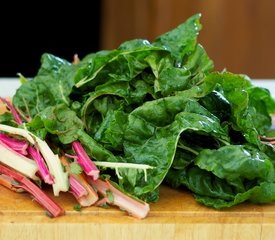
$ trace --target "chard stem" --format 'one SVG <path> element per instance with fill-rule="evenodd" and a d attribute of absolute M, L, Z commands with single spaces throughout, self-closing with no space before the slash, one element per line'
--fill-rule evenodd
<path fill-rule="evenodd" d="M 143 164 L 128 163 L 114 162 L 105 162 L 95 161 L 94 164 L 101 167 L 111 168 L 115 169 L 116 174 L 119 179 L 120 179 L 124 178 L 120 175 L 119 170 L 119 168 L 121 168 L 136 169 L 143 170 L 144 174 L 144 178 L 146 183 L 147 181 L 147 171 L 148 169 L 152 169 L 156 168 L 149 165 Z"/>
<path fill-rule="evenodd" d="M 15 109 L 11 103 L 7 100 L 1 97 L 0 96 L 0 100 L 7 105 L 15 120 L 18 125 L 21 125 L 22 123 L 22 121 Z"/>
<path fill-rule="evenodd" d="M 29 146 L 28 149 L 28 151 L 29 153 L 36 162 L 39 170 L 39 172 L 44 181 L 48 184 L 52 184 L 54 183 L 53 176 L 50 174 L 48 169 L 45 163 L 43 158 L 40 153 L 38 149 L 32 148 L 34 147 Z"/>
<path fill-rule="evenodd" d="M 0 141 L 4 142 L 4 143 L 17 152 L 23 155 L 27 155 L 28 154 L 27 151 L 28 145 L 29 145 L 27 141 L 19 140 L 9 137 L 5 134 L 4 133 L 0 133 Z"/>
<path fill-rule="evenodd" d="M 23 155 L 20 154 L 2 142 L 0 140 L 0 162 L 1 162 L 10 167 L 14 169 L 28 177 L 34 179 L 32 180 L 36 180 L 40 179 L 36 176 L 36 172 L 38 171 L 38 168 L 36 164 L 33 160 L 28 158 Z"/>
<path fill-rule="evenodd" d="M 1 124 L 0 125 L 0 131 L 6 132 L 9 133 L 16 135 L 19 135 L 27 139 L 31 144 L 35 144 L 35 142 L 34 138 L 30 133 L 30 132 L 25 129 L 13 127 L 7 125 Z"/>
<path fill-rule="evenodd" d="M 10 133 L 15 135 L 19 135 L 27 139 L 30 143 L 34 145 L 37 144 L 38 148 L 40 152 L 44 158 L 49 168 L 50 173 L 53 175 L 54 179 L 54 183 L 52 184 L 53 188 L 54 196 L 58 196 L 60 191 L 64 191 L 64 192 L 68 191 L 69 188 L 68 173 L 64 172 L 62 165 L 58 156 L 58 155 L 54 154 L 46 142 L 41 139 L 25 129 L 8 126 L 9 125 L 0 124 L 0 131 L 2 131 Z"/>
<path fill-rule="evenodd" d="M 195 150 L 182 144 L 180 141 L 177 147 L 182 148 L 180 149 L 186 150 L 196 155 L 197 155 L 200 153 Z"/>
<path fill-rule="evenodd" d="M 87 195 L 88 193 L 85 188 L 81 185 L 81 183 L 77 181 L 75 177 L 72 175 L 69 176 L 70 189 L 75 197 L 76 198 L 78 199 L 79 198 Z"/>
<path fill-rule="evenodd" d="M 61 156 L 60 160 L 66 169 L 69 174 L 70 178 L 72 176 L 73 178 L 85 188 L 87 194 L 82 196 L 78 197 L 74 194 L 73 194 L 76 199 L 82 207 L 87 207 L 93 205 L 98 199 L 98 195 L 93 188 L 88 182 L 84 174 L 85 173 L 76 174 L 72 173 L 69 162 L 65 156 Z M 71 185 L 72 185 L 71 181 L 70 184 Z"/>
<path fill-rule="evenodd" d="M 80 143 L 81 142 L 76 141 L 72 143 L 73 148 L 77 156 L 77 160 L 79 164 L 83 169 L 86 174 L 93 177 L 94 180 L 98 179 L 99 175 L 99 171 L 92 160 L 89 157 Z"/>
<path fill-rule="evenodd" d="M 107 180 L 103 181 L 104 180 L 97 179 L 96 181 L 92 181 L 93 186 L 102 194 L 107 203 L 118 206 L 121 209 L 125 210 L 128 214 L 140 219 L 141 219 L 145 218 L 148 214 L 150 210 L 149 204 L 145 202 L 139 201 L 129 196 L 122 192 L 114 186 Z M 112 198 L 108 197 L 108 193 L 111 194 Z"/>
<path fill-rule="evenodd" d="M 0 164 L 0 174 L 2 174 L 8 176 L 8 177 L 13 179 L 16 184 L 13 184 L 14 187 L 23 189 L 30 193 L 38 203 L 46 209 L 51 215 L 51 216 L 55 217 L 60 216 L 65 214 L 64 210 L 52 199 L 46 194 L 35 184 L 26 177 L 22 175 L 14 170 L 4 166 Z"/>

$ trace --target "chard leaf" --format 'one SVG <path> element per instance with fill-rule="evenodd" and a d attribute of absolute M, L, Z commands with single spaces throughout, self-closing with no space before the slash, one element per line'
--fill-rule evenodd
<path fill-rule="evenodd" d="M 34 121 L 29 123 L 28 127 L 38 130 L 39 129 L 44 129 L 48 132 L 57 136 L 62 144 L 66 144 L 70 143 L 78 139 L 78 135 L 77 133 L 83 126 L 82 121 L 77 117 L 75 112 L 71 110 L 64 104 L 59 104 L 59 105 L 47 107 L 44 111 L 40 112 L 36 117 Z"/>
<path fill-rule="evenodd" d="M 198 44 L 197 43 L 195 50 L 189 55 L 185 58 L 183 63 L 182 65 L 191 72 L 192 72 L 192 77 L 198 75 L 198 76 L 196 80 L 197 81 L 201 81 L 202 76 L 201 76 L 198 74 L 203 73 L 208 74 L 213 68 L 213 62 L 208 56 L 202 45 Z"/>
<path fill-rule="evenodd" d="M 246 201 L 250 201 L 256 203 L 263 203 L 275 200 L 274 167 L 268 156 L 261 152 L 256 148 L 251 146 L 237 145 L 228 145 L 215 150 L 206 149 L 201 151 L 195 160 L 194 165 L 178 170 L 170 169 L 165 179 L 167 183 L 176 188 L 183 185 L 190 189 L 195 195 L 195 199 L 199 202 L 211 207 L 220 209 L 230 207 Z"/>
<path fill-rule="evenodd" d="M 74 204 L 73 209 L 76 211 L 80 212 L 82 209 L 81 205 L 79 204 Z"/>
<path fill-rule="evenodd" d="M 253 109 L 251 112 L 254 110 L 254 116 L 256 119 L 256 121 L 254 120 L 255 127 L 259 133 L 259 134 L 263 135 L 270 129 L 272 120 L 270 114 L 275 112 L 275 102 L 270 93 L 269 90 L 259 87 L 254 87 L 254 86 L 248 89 L 249 97 L 249 108 Z"/>
<path fill-rule="evenodd" d="M 199 202 L 207 206 L 219 209 L 224 208 L 228 208 L 246 201 L 248 201 L 259 204 L 274 202 L 275 200 L 275 183 L 265 182 L 263 182 L 258 185 L 253 187 L 247 191 L 243 193 L 239 193 L 235 195 L 234 199 L 231 201 L 227 201 L 222 199 L 207 197 L 199 195 L 195 195 L 195 199 Z"/>
<path fill-rule="evenodd" d="M 106 192 L 105 192 L 107 196 L 108 201 L 111 203 L 115 202 L 114 201 L 114 196 L 110 190 L 108 190 L 110 189 L 106 190 Z"/>
<path fill-rule="evenodd" d="M 200 152 L 195 161 L 195 164 L 202 169 L 204 169 L 212 173 L 218 177 L 227 181 L 227 183 L 232 185 L 239 191 L 237 192 L 242 192 L 246 190 L 245 181 L 252 181 L 256 179 L 261 182 L 265 181 L 268 182 L 272 182 L 274 179 L 274 169 L 273 165 L 267 156 L 262 152 L 255 148 L 250 146 L 236 145 L 228 145 L 215 150 L 206 149 Z"/>
<path fill-rule="evenodd" d="M 100 127 L 96 133 L 95 134 L 95 140 L 101 142 L 107 149 L 114 150 L 120 150 L 122 149 L 122 145 L 124 138 L 124 133 L 127 121 L 128 114 L 127 114 L 120 110 L 116 110 L 116 111 L 109 110 Z"/>
<path fill-rule="evenodd" d="M 120 162 L 120 159 L 119 159 L 110 151 L 105 148 L 104 147 L 103 145 L 96 141 L 82 129 L 77 132 L 78 136 L 78 138 L 81 142 L 81 143 L 84 147 L 90 157 L 97 160 L 98 161 Z"/>
<path fill-rule="evenodd" d="M 41 59 L 42 63 L 37 75 L 31 81 L 21 77 L 24 83 L 17 91 L 13 100 L 15 107 L 20 109 L 26 117 L 32 117 L 32 121 L 26 124 L 27 128 L 38 136 L 54 145 L 66 147 L 71 141 L 79 140 L 90 157 L 98 161 L 112 162 L 145 164 L 154 167 L 148 170 L 146 177 L 141 169 L 117 169 L 118 176 L 105 172 L 119 183 L 123 190 L 149 201 L 156 201 L 159 196 L 159 186 L 165 180 L 174 187 L 185 186 L 195 194 L 197 201 L 216 208 L 229 207 L 248 200 L 261 203 L 275 200 L 274 171 L 274 152 L 272 148 L 261 143 L 258 135 L 266 134 L 271 125 L 271 118 L 269 114 L 275 112 L 275 102 L 268 90 L 253 86 L 248 76 L 226 72 L 212 72 L 213 63 L 202 46 L 196 42 L 201 29 L 200 14 L 196 14 L 174 29 L 158 37 L 152 43 L 142 39 L 136 39 L 122 43 L 117 49 L 100 51 L 88 55 L 77 64 L 73 64 L 50 54 L 44 54 Z M 9 114 L 5 114 L 0 116 L 0 122 L 12 124 Z"/>
<path fill-rule="evenodd" d="M 118 96 L 124 98 L 127 102 L 127 100 L 130 101 L 130 87 L 128 83 L 126 82 L 119 82 L 117 83 L 107 83 L 103 85 L 98 86 L 96 90 L 90 93 L 89 96 L 83 105 L 81 114 L 85 119 L 89 111 L 88 111 L 90 106 L 94 101 L 102 96 L 110 95 L 113 96 Z M 106 106 L 104 112 L 100 112 L 104 115 L 110 110 L 110 105 Z"/>
<path fill-rule="evenodd" d="M 174 92 L 174 91 L 178 91 L 185 90 L 187 87 L 189 79 L 190 81 L 191 74 L 189 70 L 185 68 L 181 68 L 171 67 L 169 66 L 162 70 L 159 74 L 159 76 L 155 83 L 155 91 L 161 91 L 162 95 L 166 96 Z"/>
<path fill-rule="evenodd" d="M 2 113 L 0 116 L 0 122 L 1 124 L 12 125 L 12 126 L 16 124 L 14 123 L 13 122 L 14 119 L 13 116 L 10 112 L 4 112 L 6 113 Z"/>
<path fill-rule="evenodd" d="M 117 51 L 116 50 L 110 51 L 106 50 L 105 50 L 87 55 L 78 65 L 78 68 L 75 75 L 74 79 L 76 87 L 80 87 L 94 79 L 97 75 L 111 59 L 117 55 Z M 95 82 L 94 86 L 96 86 L 98 82 Z"/>
<path fill-rule="evenodd" d="M 159 46 L 163 46 L 167 48 L 171 53 L 177 62 L 182 62 L 184 56 L 189 53 L 193 51 L 195 49 L 197 41 L 197 37 L 201 29 L 201 25 L 199 21 L 199 20 L 201 16 L 200 14 L 195 14 L 197 15 L 194 15 L 188 19 L 183 23 L 177 27 L 170 31 L 161 35 L 155 39 L 154 44 L 154 45 Z"/>
<path fill-rule="evenodd" d="M 70 162 L 70 169 L 73 174 L 79 174 L 83 172 L 83 168 L 76 162 L 72 162 L 71 164 Z"/>
<path fill-rule="evenodd" d="M 131 80 L 145 69 L 148 65 L 145 58 L 155 51 L 166 52 L 165 48 L 154 46 L 145 40 L 139 39 L 134 39 L 134 40 L 125 42 L 119 47 L 111 51 L 101 51 L 97 53 L 91 55 L 85 58 L 77 72 L 75 78 L 75 85 L 79 88 L 88 85 L 89 89 L 94 89 L 95 86 L 103 84 L 109 81 L 113 82 L 122 81 L 129 81 Z"/>
<path fill-rule="evenodd" d="M 212 90 L 216 90 L 223 94 L 226 99 L 230 102 L 232 115 L 231 113 L 230 119 L 233 129 L 241 132 L 247 141 L 260 147 L 261 145 L 258 138 L 258 134 L 264 134 L 271 126 L 271 118 L 269 114 L 270 112 L 274 111 L 275 101 L 270 96 L 268 92 L 260 88 L 253 86 L 249 78 L 243 75 L 239 75 L 228 72 L 219 73 L 215 72 L 208 75 L 205 79 L 205 92 L 211 92 Z"/>
<path fill-rule="evenodd" d="M 137 179 L 138 185 L 132 189 L 128 186 L 124 186 L 129 191 L 131 191 L 138 196 L 153 190 L 160 185 L 172 164 L 176 151 L 178 141 L 181 134 L 183 132 L 190 129 L 206 133 L 213 136 L 218 139 L 227 139 L 227 135 L 221 127 L 219 123 L 216 119 L 212 119 L 206 116 L 195 113 L 187 112 L 181 112 L 176 115 L 174 120 L 168 125 L 159 127 L 151 122 L 148 121 L 139 114 L 134 112 L 129 115 L 129 122 L 125 134 L 124 150 L 127 157 L 127 161 L 138 163 L 147 164 L 156 168 L 149 171 L 149 175 L 147 183 L 140 175 Z M 147 110 L 145 106 L 143 107 Z"/>
<path fill-rule="evenodd" d="M 196 166 L 192 165 L 192 166 L 185 168 L 181 170 L 170 169 L 164 181 L 174 188 L 178 188 L 182 186 L 186 186 L 190 190 L 198 196 L 206 197 L 216 199 L 231 201 L 234 199 L 235 192 L 233 187 L 227 184 L 224 180 L 219 178 L 211 173 Z"/>
<path fill-rule="evenodd" d="M 44 109 L 49 106 L 55 106 L 56 104 L 63 103 L 69 106 L 70 102 L 69 95 L 71 92 L 74 83 L 71 77 L 69 77 L 71 64 L 65 60 L 54 56 L 50 54 L 44 53 L 41 58 L 41 66 L 39 70 L 37 75 L 32 79 L 23 84 L 16 92 L 15 96 L 13 98 L 13 103 L 15 107 L 21 109 L 25 115 L 33 117 Z"/>
<path fill-rule="evenodd" d="M 190 189 L 194 194 L 195 200 L 209 207 L 215 208 L 217 209 L 228 208 L 244 202 L 249 201 L 255 203 L 264 203 L 273 202 L 275 199 L 275 184 L 272 182 L 262 182 L 257 185 L 257 184 L 250 183 L 250 187 L 243 192 L 238 192 L 233 186 L 228 184 L 226 180 L 219 178 L 211 173 L 196 166 L 192 166 L 183 170 L 175 170 L 171 169 L 167 175 L 166 179 L 166 183 L 169 183 L 172 187 L 177 188 L 183 185 Z"/>
<path fill-rule="evenodd" d="M 203 106 L 209 111 L 216 116 L 222 121 L 224 121 L 228 120 L 231 114 L 231 106 L 229 101 L 220 93 L 214 90 L 207 95 L 199 99 L 199 103 Z"/>

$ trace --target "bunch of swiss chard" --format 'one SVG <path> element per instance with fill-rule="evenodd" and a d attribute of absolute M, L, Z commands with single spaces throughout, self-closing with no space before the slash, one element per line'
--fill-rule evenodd
<path fill-rule="evenodd" d="M 274 173 L 275 155 L 270 135 L 271 123 L 271 114 L 275 112 L 275 102 L 267 89 L 254 86 L 248 76 L 225 71 L 221 72 L 214 71 L 214 65 L 204 49 L 196 40 L 201 29 L 200 17 L 198 13 L 176 28 L 158 37 L 151 43 L 143 39 L 136 39 L 122 43 L 117 49 L 96 52 L 72 63 L 50 54 L 42 54 L 41 66 L 36 76 L 29 80 L 21 76 L 22 85 L 13 97 L 14 111 L 19 113 L 22 122 L 15 124 L 10 112 L 0 116 L 0 122 L 4 126 L 12 126 L 19 129 L 24 129 L 37 139 L 49 144 L 56 155 L 66 157 L 66 161 L 61 161 L 65 169 L 63 173 L 80 178 L 79 174 L 83 172 L 98 179 L 103 186 L 92 186 L 108 199 L 107 203 L 114 201 L 113 192 L 126 193 L 129 197 L 148 202 L 157 201 L 159 197 L 159 186 L 164 183 L 176 188 L 181 187 L 189 188 L 198 202 L 218 209 L 232 206 L 245 201 L 264 203 L 275 201 L 275 177 Z M 86 162 L 74 160 L 79 158 L 77 149 L 85 155 Z M 89 162 L 93 162 L 96 167 L 89 168 Z M 70 169 L 80 169 L 79 173 Z"/>

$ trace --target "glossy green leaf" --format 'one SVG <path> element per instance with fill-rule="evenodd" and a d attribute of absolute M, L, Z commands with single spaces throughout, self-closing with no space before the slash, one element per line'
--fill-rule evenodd
<path fill-rule="evenodd" d="M 69 106 L 70 102 L 69 95 L 71 92 L 73 85 L 73 80 L 70 76 L 70 68 L 71 64 L 65 60 L 54 56 L 50 54 L 43 54 L 41 60 L 42 63 L 37 75 L 35 77 L 24 84 L 17 90 L 15 95 L 13 98 L 13 103 L 15 107 L 21 109 L 26 116 L 30 115 L 32 117 L 49 106 L 55 106 L 56 104 L 63 103 Z"/>

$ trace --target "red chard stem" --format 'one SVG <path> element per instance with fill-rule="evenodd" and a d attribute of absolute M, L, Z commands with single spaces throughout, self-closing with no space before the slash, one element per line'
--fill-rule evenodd
<path fill-rule="evenodd" d="M 23 155 L 27 155 L 28 154 L 26 148 L 27 150 L 28 145 L 29 145 L 27 141 L 15 139 L 16 138 L 12 138 L 3 133 L 0 132 L 0 141 L 1 141 L 14 150 L 19 153 Z"/>
<path fill-rule="evenodd" d="M 81 142 L 75 141 L 72 144 L 74 150 L 77 156 L 77 161 L 87 175 L 92 177 L 94 181 L 95 180 L 98 179 L 99 175 L 99 171 L 95 164 L 93 162 L 89 157 L 80 143 Z"/>
<path fill-rule="evenodd" d="M 0 100 L 7 105 L 13 116 L 18 125 L 21 125 L 22 123 L 22 121 L 20 117 L 15 109 L 9 101 L 4 98 L 0 97 Z"/>
<path fill-rule="evenodd" d="M 28 151 L 31 156 L 36 162 L 38 167 L 39 173 L 42 178 L 45 182 L 45 183 L 49 184 L 53 184 L 54 182 L 53 176 L 50 173 L 45 163 L 45 162 L 38 149 L 33 148 L 35 147 L 29 146 L 28 149 Z"/>
<path fill-rule="evenodd" d="M 70 189 L 73 194 L 77 199 L 81 197 L 86 196 L 88 193 L 84 187 L 73 177 L 75 176 L 70 175 L 69 177 Z"/>
<path fill-rule="evenodd" d="M 14 186 L 14 187 L 21 188 L 25 190 L 31 194 L 38 203 L 42 206 L 49 212 L 51 216 L 55 217 L 60 216 L 65 214 L 64 210 L 49 196 L 43 192 L 40 188 L 26 177 L 17 172 L 16 171 L 5 166 L 0 164 L 0 172 L 1 176 L 3 174 L 13 179 L 17 182 Z"/>

